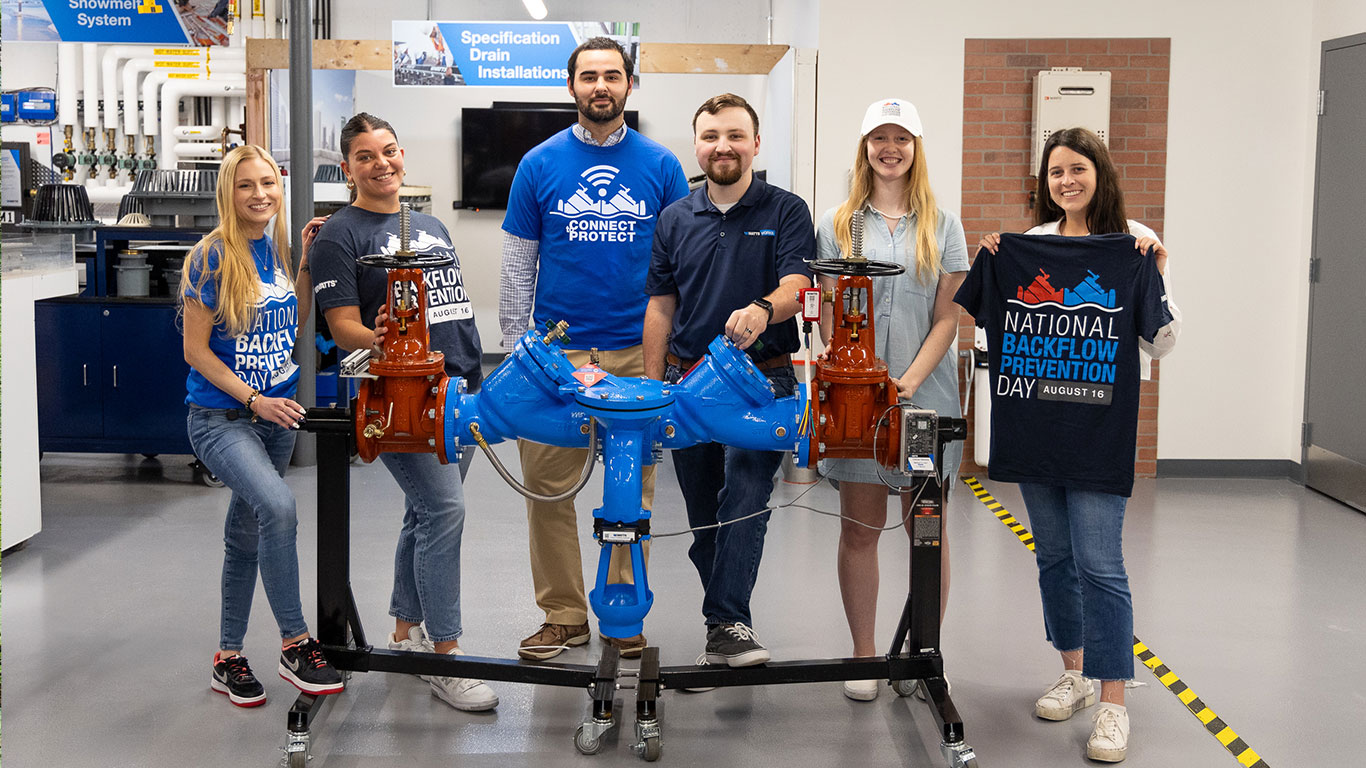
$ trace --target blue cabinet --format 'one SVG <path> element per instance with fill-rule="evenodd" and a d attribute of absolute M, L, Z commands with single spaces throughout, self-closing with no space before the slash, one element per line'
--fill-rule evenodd
<path fill-rule="evenodd" d="M 168 301 L 70 298 L 38 302 L 35 307 L 38 376 L 39 448 L 44 451 L 192 454 L 186 430 L 185 381 L 189 368 L 184 359 L 175 306 Z"/>

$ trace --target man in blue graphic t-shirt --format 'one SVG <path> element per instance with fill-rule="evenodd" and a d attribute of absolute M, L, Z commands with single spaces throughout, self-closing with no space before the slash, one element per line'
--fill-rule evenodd
<path fill-rule="evenodd" d="M 578 122 L 534 148 L 521 160 L 511 188 L 504 230 L 499 309 L 504 348 L 511 350 L 527 329 L 567 320 L 569 341 L 563 342 L 570 362 L 579 368 L 590 362 L 590 350 L 597 349 L 597 366 L 620 376 L 642 376 L 641 332 L 646 302 L 644 287 L 655 225 L 663 208 L 688 194 L 680 161 L 667 149 L 625 126 L 623 112 L 631 88 L 633 62 L 619 44 L 602 36 L 584 42 L 569 56 L 567 85 L 579 111 Z M 573 497 L 557 503 L 528 501 L 531 567 L 537 602 L 546 615 L 541 627 L 520 643 L 519 656 L 529 659 L 551 659 L 566 646 L 583 645 L 590 637 Z M 534 492 L 546 495 L 563 493 L 574 484 L 588 455 L 587 450 L 547 446 L 523 440 L 518 442 L 525 483 Z M 643 635 L 632 638 L 606 638 L 627 657 L 638 656 L 646 644 Z M 614 564 L 610 582 L 631 581 L 629 558 Z M 654 474 L 652 466 L 644 474 L 643 508 L 652 506 Z"/>

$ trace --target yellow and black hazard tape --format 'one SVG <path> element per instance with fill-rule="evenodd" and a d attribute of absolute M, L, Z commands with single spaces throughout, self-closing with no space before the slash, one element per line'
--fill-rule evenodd
<path fill-rule="evenodd" d="M 1181 702 L 1240 764 L 1248 768 L 1269 768 L 1268 764 L 1220 718 L 1168 667 L 1145 645 L 1135 635 L 1133 649 L 1136 657 L 1151 671 L 1161 684 L 1175 695 Z M 1026 528 L 987 491 L 975 477 L 963 477 L 964 482 L 978 499 L 1033 552 L 1035 540 Z"/>

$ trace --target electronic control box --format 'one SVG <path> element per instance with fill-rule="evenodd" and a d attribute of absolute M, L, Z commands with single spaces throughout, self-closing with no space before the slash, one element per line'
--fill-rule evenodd
<path fill-rule="evenodd" d="M 935 454 L 938 434 L 938 416 L 936 411 L 903 406 L 900 411 L 902 422 L 900 452 L 900 471 L 911 476 L 934 476 L 937 459 Z"/>

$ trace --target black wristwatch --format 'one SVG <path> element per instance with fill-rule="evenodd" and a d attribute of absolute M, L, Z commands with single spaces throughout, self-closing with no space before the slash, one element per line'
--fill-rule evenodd
<path fill-rule="evenodd" d="M 757 298 L 750 303 L 757 306 L 767 311 L 767 320 L 771 322 L 773 315 L 773 304 L 764 298 Z"/>

